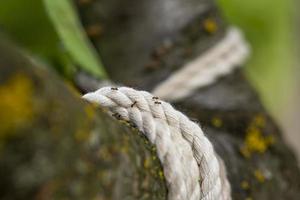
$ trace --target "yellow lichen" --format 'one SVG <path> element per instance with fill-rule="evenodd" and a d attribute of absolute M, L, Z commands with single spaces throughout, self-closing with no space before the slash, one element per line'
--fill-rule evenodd
<path fill-rule="evenodd" d="M 211 18 L 206 18 L 208 19 L 205 19 L 203 23 L 203 28 L 204 26 L 205 31 L 211 34 L 215 33 L 218 29 L 218 28 L 217 24 L 215 20 Z"/>
<path fill-rule="evenodd" d="M 150 166 L 151 161 L 150 160 L 152 159 L 147 158 L 145 159 L 143 164 L 145 169 L 149 168 Z"/>
<path fill-rule="evenodd" d="M 78 141 L 85 141 L 89 139 L 90 137 L 90 130 L 84 128 L 82 129 L 78 129 L 75 133 L 75 139 Z"/>
<path fill-rule="evenodd" d="M 223 122 L 219 117 L 216 117 L 212 118 L 212 122 L 211 120 L 212 125 L 218 128 L 220 128 L 223 124 Z"/>
<path fill-rule="evenodd" d="M 86 105 L 84 110 L 85 110 L 86 115 L 88 119 L 93 119 L 95 115 L 95 110 L 93 106 L 91 105 L 93 104 L 88 104 L 90 105 Z"/>
<path fill-rule="evenodd" d="M 266 178 L 262 172 L 260 171 L 262 170 L 256 169 L 253 174 L 256 179 L 259 180 L 257 181 L 261 183 L 265 182 Z"/>
<path fill-rule="evenodd" d="M 160 179 L 164 179 L 164 175 L 163 171 L 160 170 L 158 174 Z"/>
<path fill-rule="evenodd" d="M 127 145 L 123 145 L 120 150 L 122 153 L 127 154 L 128 154 L 129 150 L 129 148 L 128 143 Z"/>
<path fill-rule="evenodd" d="M 247 158 L 252 157 L 250 156 L 254 153 L 264 153 L 268 148 L 268 147 L 274 143 L 274 138 L 272 135 L 266 136 L 265 137 L 262 131 L 265 125 L 265 118 L 261 115 L 257 115 L 253 120 L 249 127 L 247 128 L 246 133 L 245 141 L 243 145 L 240 150 L 243 156 Z"/>
<path fill-rule="evenodd" d="M 122 143 L 120 145 L 116 146 L 115 145 L 115 150 L 118 149 L 120 149 L 121 152 L 125 154 L 129 154 L 128 153 L 130 149 L 130 143 L 129 145 L 130 137 L 129 139 L 128 135 L 123 135 L 122 139 Z"/>
<path fill-rule="evenodd" d="M 261 153 L 265 152 L 267 148 L 268 144 L 264 137 L 262 135 L 260 131 L 258 130 L 254 130 L 251 132 L 249 132 L 246 138 L 246 144 L 250 150 L 255 151 Z"/>
<path fill-rule="evenodd" d="M 156 147 L 154 146 L 152 146 L 151 150 L 153 151 L 151 152 L 156 152 Z"/>
<path fill-rule="evenodd" d="M 88 141 L 86 140 L 90 139 L 91 134 L 91 130 L 90 125 L 91 127 L 91 122 L 94 118 L 95 114 L 95 110 L 93 106 L 94 105 L 89 104 L 84 107 L 84 111 L 86 115 L 86 116 L 80 123 L 81 126 L 76 130 L 75 135 L 74 135 L 76 140 L 80 142 L 84 141 Z"/>
<path fill-rule="evenodd" d="M 244 180 L 244 181 L 241 182 L 241 188 L 245 190 L 248 190 L 250 187 L 249 182 Z"/>
<path fill-rule="evenodd" d="M 17 129 L 29 124 L 32 119 L 34 114 L 33 109 L 33 84 L 31 80 L 27 76 L 23 74 L 16 74 L 8 80 L 5 84 L 0 86 L 0 111 L 1 109 L 0 116 L 0 139 L 6 138 L 10 135 L 14 134 Z"/>

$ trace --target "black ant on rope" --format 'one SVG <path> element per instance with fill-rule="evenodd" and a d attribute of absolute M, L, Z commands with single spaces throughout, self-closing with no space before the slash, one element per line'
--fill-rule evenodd
<path fill-rule="evenodd" d="M 137 101 L 133 101 L 135 102 L 131 105 L 131 108 L 135 106 L 137 103 Z"/>

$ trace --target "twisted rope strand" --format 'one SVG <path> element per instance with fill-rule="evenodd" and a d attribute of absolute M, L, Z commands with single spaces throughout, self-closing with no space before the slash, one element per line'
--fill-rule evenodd
<path fill-rule="evenodd" d="M 153 90 L 153 94 L 161 97 L 162 99 L 172 101 L 181 99 L 191 94 L 195 89 L 203 87 L 213 83 L 220 77 L 230 73 L 237 67 L 241 65 L 245 61 L 249 54 L 250 47 L 243 37 L 242 33 L 235 27 L 231 27 L 228 31 L 224 39 L 223 39 L 210 49 L 202 55 L 188 63 L 179 70 L 172 75 L 167 79 L 161 83 Z"/>
<path fill-rule="evenodd" d="M 105 108 L 107 108 L 111 114 L 115 115 L 136 125 L 139 130 L 148 138 L 150 142 L 156 146 L 158 156 L 162 164 L 167 184 L 169 190 L 168 197 L 169 200 L 231 200 L 230 189 L 230 185 L 226 177 L 225 167 L 214 151 L 213 146 L 203 133 L 200 127 L 195 123 L 190 120 L 183 114 L 173 108 L 170 104 L 160 100 L 149 93 L 144 91 L 137 91 L 131 88 L 124 87 L 116 88 L 105 87 L 94 92 L 84 95 L 83 98 L 89 101 L 94 102 Z"/>

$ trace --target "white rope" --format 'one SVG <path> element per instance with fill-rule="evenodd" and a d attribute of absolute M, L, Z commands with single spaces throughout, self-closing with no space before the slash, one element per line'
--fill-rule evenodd
<path fill-rule="evenodd" d="M 190 120 L 182 113 L 174 109 L 170 104 L 160 100 L 149 93 L 144 91 L 137 91 L 131 88 L 124 87 L 116 88 L 105 87 L 94 92 L 84 95 L 83 98 L 89 101 L 96 103 L 105 108 L 107 108 L 112 115 L 132 123 L 148 138 L 150 142 L 156 146 L 158 156 L 162 164 L 166 181 L 168 188 L 168 200 L 231 200 L 230 190 L 230 186 L 226 177 L 225 167 L 222 161 L 218 159 L 212 145 L 198 125 Z"/>
<path fill-rule="evenodd" d="M 249 52 L 249 45 L 244 39 L 240 31 L 236 27 L 231 27 L 228 31 L 224 39 L 215 46 L 210 49 L 205 53 L 194 60 L 190 62 L 185 66 L 177 71 L 166 80 L 161 83 L 154 89 L 152 93 L 157 96 L 160 96 L 162 99 L 170 101 L 178 100 L 187 96 L 191 94 L 195 89 L 206 86 L 214 82 L 220 77 L 230 73 L 237 67 L 241 65 L 245 61 L 248 56 Z"/>
<path fill-rule="evenodd" d="M 162 164 L 168 188 L 168 200 L 230 200 L 231 196 L 230 185 L 226 176 L 226 170 L 223 162 L 214 151 L 213 146 L 205 136 L 199 126 L 195 123 L 191 121 L 183 114 L 175 109 L 169 104 L 160 100 L 149 93 L 144 91 L 137 91 L 131 88 L 124 87 L 116 88 L 105 87 L 94 92 L 86 94 L 83 98 L 96 103 L 109 110 L 111 114 L 119 119 L 123 119 L 134 125 L 148 138 L 150 142 L 156 146 L 158 156 Z M 212 83 L 222 76 L 228 74 L 243 63 L 249 54 L 249 46 L 238 29 L 233 27 L 228 30 L 224 39 L 204 54 L 189 63 L 155 88 L 153 94 L 169 100 L 178 100 L 191 94 L 195 89 L 206 86 Z"/>

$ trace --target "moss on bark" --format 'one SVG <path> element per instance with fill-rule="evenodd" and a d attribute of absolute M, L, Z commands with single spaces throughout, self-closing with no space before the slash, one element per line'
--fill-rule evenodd
<path fill-rule="evenodd" d="M 110 76 L 116 82 L 142 89 L 150 90 L 168 77 L 174 71 L 201 54 L 210 47 L 219 41 L 224 35 L 227 25 L 213 0 L 127 0 L 100 1 L 96 0 L 87 4 L 78 6 L 84 26 L 95 25 L 103 27 L 101 33 L 90 37 L 100 54 Z M 213 143 L 217 151 L 225 161 L 232 187 L 233 199 L 298 199 L 300 195 L 300 174 L 294 155 L 283 141 L 280 130 L 263 107 L 257 94 L 241 70 L 237 70 L 233 73 L 220 79 L 216 83 L 201 89 L 179 102 L 175 102 L 175 106 L 199 122 Z"/>
<path fill-rule="evenodd" d="M 166 188 L 162 174 L 162 169 L 156 155 L 155 150 L 140 133 L 123 123 L 113 119 L 98 108 L 83 101 L 75 90 L 68 86 L 52 73 L 45 69 L 34 65 L 29 59 L 13 48 L 11 44 L 0 39 L 0 93 L 1 97 L 0 104 L 1 111 L 0 118 L 1 122 L 0 127 L 0 199 L 7 199 L 151 199 L 166 199 Z"/>

